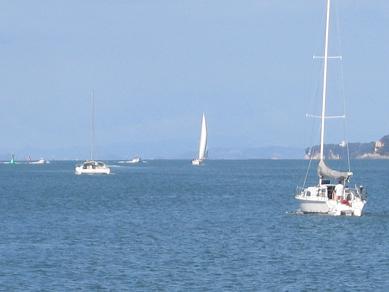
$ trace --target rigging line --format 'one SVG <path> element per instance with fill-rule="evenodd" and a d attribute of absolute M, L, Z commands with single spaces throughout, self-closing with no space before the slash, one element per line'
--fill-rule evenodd
<path fill-rule="evenodd" d="M 314 146 L 311 146 L 309 152 L 309 157 L 310 155 L 309 160 L 308 167 L 306 172 L 303 184 L 303 188 L 305 188 L 306 183 L 308 176 L 312 161 L 312 147 Z"/>
<path fill-rule="evenodd" d="M 314 155 L 314 151 L 315 147 L 314 140 L 315 142 L 319 136 L 320 138 L 320 127 L 318 127 L 318 119 L 311 123 L 311 125 L 310 134 L 308 135 L 310 138 L 308 151 L 309 159 L 305 176 L 303 183 L 303 187 L 305 187 L 308 179 L 309 174 L 311 170 L 312 162 Z M 319 88 L 317 88 L 317 93 L 319 90 Z"/>
<path fill-rule="evenodd" d="M 304 180 L 303 181 L 303 187 L 305 187 L 308 176 L 311 169 L 312 159 L 313 155 L 314 141 L 316 141 L 315 128 L 317 131 L 317 120 L 316 120 L 311 123 L 310 124 L 309 135 L 306 135 L 305 140 L 306 145 L 309 145 L 309 149 L 308 155 L 309 153 L 309 159 Z M 309 100 L 310 100 L 309 108 L 311 109 L 318 104 L 314 102 L 320 91 L 320 82 L 318 78 L 314 78 L 314 80 L 311 79 L 310 86 L 311 88 L 309 96 L 310 96 Z M 317 68 L 317 64 L 316 63 L 312 61 L 311 65 L 311 69 L 310 71 L 314 73 L 309 75 L 311 76 L 309 77 L 315 76 L 319 76 L 319 75 L 322 70 L 322 63 L 319 69 L 315 69 Z"/>
<path fill-rule="evenodd" d="M 351 165 L 350 154 L 349 143 L 347 137 L 347 128 L 348 130 L 347 123 L 347 119 L 344 119 L 343 123 L 343 127 L 344 135 L 346 142 L 347 159 L 348 167 L 348 171 L 351 171 Z M 344 81 L 344 75 L 343 64 L 341 67 L 341 94 L 343 97 L 343 101 L 344 113 L 346 113 L 346 99 Z"/>
<path fill-rule="evenodd" d="M 321 82 L 320 78 L 316 78 L 323 72 L 324 68 L 324 62 L 316 62 L 313 58 L 311 62 L 310 75 L 310 86 L 308 101 L 308 109 L 312 109 L 312 112 L 316 112 L 320 109 L 319 104 L 317 100 L 320 95 L 321 87 Z M 320 128 L 316 119 L 310 125 L 310 130 L 309 128 L 310 135 L 306 135 L 305 140 L 306 145 L 310 145 L 309 148 L 309 159 L 308 163 L 305 177 L 303 182 L 303 186 L 305 187 L 311 168 L 313 157 L 313 153 L 314 147 L 318 137 L 320 138 Z M 320 54 L 322 54 L 322 38 L 315 38 L 314 49 L 312 56 L 314 56 L 316 52 L 320 51 Z M 321 15 L 320 28 L 324 27 L 326 16 L 326 10 L 321 8 Z"/>
<path fill-rule="evenodd" d="M 315 145 L 312 143 L 311 142 L 309 149 L 309 160 L 307 169 L 304 180 L 303 185 L 304 189 L 305 188 L 306 182 L 308 178 L 309 173 L 311 166 L 314 155 L 313 156 L 314 152 L 313 152 Z M 318 130 L 316 131 L 317 136 L 320 136 L 320 130 L 318 129 L 317 128 L 316 125 L 314 126 L 312 126 L 311 137 L 312 137 L 316 136 L 316 135 L 313 135 L 314 129 L 315 127 Z"/>
<path fill-rule="evenodd" d="M 318 120 L 315 119 L 311 124 L 310 130 L 310 134 L 306 136 L 309 137 L 306 142 L 308 142 L 309 148 L 309 159 L 308 163 L 305 177 L 303 183 L 303 187 L 305 187 L 311 168 L 314 152 L 313 154 L 315 143 L 316 140 L 317 142 L 317 138 L 320 138 L 320 127 L 318 127 Z M 321 83 L 319 79 L 315 77 L 315 81 L 310 84 L 314 84 L 311 88 L 312 92 L 310 100 L 310 108 L 314 108 L 314 105 L 319 106 L 318 103 L 314 102 L 320 94 L 321 88 Z M 312 62 L 311 72 L 316 72 L 310 76 L 319 76 L 324 69 L 323 66 L 323 62 L 319 68 L 317 68 L 316 62 Z"/>
<path fill-rule="evenodd" d="M 340 65 L 340 93 L 343 100 L 343 112 L 346 117 L 346 115 L 347 109 L 346 104 L 347 106 L 345 90 L 344 69 L 343 62 L 341 62 Z M 337 40 L 340 52 L 344 51 L 343 50 L 342 47 L 342 41 L 340 25 L 340 12 L 339 5 L 338 1 L 335 1 L 336 5 L 336 13 L 335 11 L 336 17 L 336 18 Z M 348 120 L 344 119 L 343 124 L 343 135 L 345 142 L 346 140 L 346 145 L 347 161 L 348 171 L 351 171 L 350 151 L 349 147 L 349 143 L 347 137 L 347 121 Z"/>

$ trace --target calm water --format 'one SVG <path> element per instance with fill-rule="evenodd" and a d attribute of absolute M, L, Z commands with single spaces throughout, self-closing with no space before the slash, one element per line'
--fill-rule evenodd
<path fill-rule="evenodd" d="M 151 161 L 144 165 L 115 167 L 111 176 L 74 176 L 73 171 L 74 162 L 55 162 L 49 165 L 0 165 L 0 290 L 45 290 L 49 291 L 92 290 L 169 291 L 222 291 L 375 290 L 389 290 L 389 161 L 353 161 L 356 182 L 366 185 L 370 194 L 365 214 L 362 218 L 297 215 L 293 213 L 298 207 L 292 195 L 296 186 L 303 179 L 307 163 L 303 161 L 282 161 L 254 160 L 250 161 L 208 161 L 204 167 L 192 167 L 189 161 Z"/>

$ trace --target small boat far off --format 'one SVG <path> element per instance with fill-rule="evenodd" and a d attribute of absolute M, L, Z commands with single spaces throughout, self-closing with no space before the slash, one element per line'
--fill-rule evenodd
<path fill-rule="evenodd" d="M 75 174 L 79 175 L 84 174 L 110 174 L 110 168 L 106 166 L 103 162 L 92 160 L 87 160 L 81 165 L 77 165 L 75 169 Z"/>
<path fill-rule="evenodd" d="M 137 156 L 133 158 L 130 160 L 124 161 L 120 161 L 117 163 L 126 164 L 138 164 L 143 162 L 143 161 L 140 156 Z"/>
<path fill-rule="evenodd" d="M 127 162 L 131 164 L 136 164 L 141 162 L 141 158 L 138 156 L 136 157 L 135 157 L 129 161 Z"/>
<path fill-rule="evenodd" d="M 30 156 L 28 158 L 28 164 L 39 165 L 44 164 L 48 164 L 51 162 L 42 158 L 38 160 L 32 160 Z"/>
<path fill-rule="evenodd" d="M 192 165 L 198 166 L 202 164 L 206 158 L 207 154 L 207 127 L 206 122 L 205 115 L 204 112 L 202 116 L 201 129 L 200 137 L 199 148 L 198 157 L 192 160 Z"/>
<path fill-rule="evenodd" d="M 91 137 L 90 148 L 91 146 L 90 153 L 90 160 L 85 161 L 82 165 L 76 165 L 75 169 L 75 173 L 76 175 L 87 174 L 110 174 L 110 168 L 106 166 L 103 162 L 99 161 L 95 161 L 93 158 L 94 151 L 95 129 L 95 113 L 94 96 L 92 91 L 91 98 L 92 107 L 91 128 Z"/>

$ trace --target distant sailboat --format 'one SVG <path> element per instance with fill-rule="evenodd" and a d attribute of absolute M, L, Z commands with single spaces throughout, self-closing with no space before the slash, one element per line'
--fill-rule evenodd
<path fill-rule="evenodd" d="M 201 129 L 200 139 L 199 146 L 198 158 L 192 160 L 192 165 L 194 165 L 198 166 L 202 164 L 206 158 L 207 154 L 207 127 L 206 122 L 205 115 L 204 112 L 202 116 Z"/>
<path fill-rule="evenodd" d="M 86 161 L 81 165 L 76 165 L 75 170 L 75 174 L 79 175 L 84 174 L 110 174 L 110 168 L 105 165 L 105 163 L 98 161 L 93 160 L 94 151 L 95 129 L 95 111 L 94 96 L 92 91 L 91 98 L 92 108 L 91 127 L 90 158 L 91 159 Z"/>
<path fill-rule="evenodd" d="M 142 162 L 142 161 L 141 157 L 137 156 L 128 161 L 129 164 L 137 164 Z"/>
<path fill-rule="evenodd" d="M 300 210 L 304 213 L 322 213 L 332 215 L 348 215 L 361 216 L 363 208 L 366 202 L 365 190 L 362 186 L 353 188 L 346 186 L 353 174 L 351 171 L 340 171 L 334 170 L 327 166 L 325 162 L 324 151 L 324 137 L 326 115 L 327 84 L 328 54 L 329 31 L 330 17 L 330 6 L 331 0 L 327 0 L 326 31 L 325 36 L 324 59 L 323 87 L 322 96 L 321 130 L 320 147 L 320 159 L 317 170 L 319 181 L 318 185 L 306 187 L 298 188 L 295 197 L 300 202 Z"/>

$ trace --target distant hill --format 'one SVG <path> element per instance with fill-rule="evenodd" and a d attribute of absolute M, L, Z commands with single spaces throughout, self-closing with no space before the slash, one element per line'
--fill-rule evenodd
<path fill-rule="evenodd" d="M 350 159 L 389 159 L 389 135 L 386 135 L 377 141 L 373 142 L 361 143 L 349 143 L 348 146 L 350 154 Z M 324 155 L 326 159 L 343 159 L 347 158 L 347 149 L 345 144 L 326 144 L 324 148 Z M 314 159 L 318 159 L 320 154 L 320 145 L 316 145 L 311 148 L 305 148 L 305 158 L 308 159 L 311 157 Z"/>
<path fill-rule="evenodd" d="M 304 149 L 302 148 L 291 147 L 279 146 L 265 146 L 267 147 L 239 148 L 225 148 L 221 147 L 217 148 L 209 148 L 209 158 L 212 159 L 302 159 L 303 157 Z"/>
<path fill-rule="evenodd" d="M 283 146 L 268 146 L 244 148 L 224 147 L 212 147 L 208 150 L 210 159 L 304 159 L 308 159 L 312 156 L 313 159 L 319 159 L 320 145 L 316 145 L 311 148 L 303 148 Z M 52 149 L 38 149 L 30 147 L 26 147 L 12 152 L 8 149 L 0 149 L 0 161 L 9 161 L 12 153 L 15 154 L 16 160 L 27 160 L 29 155 L 34 159 L 44 158 L 49 160 L 62 159 L 86 159 L 90 150 L 86 147 L 72 147 Z M 197 155 L 196 149 L 189 150 L 181 153 L 176 149 L 171 150 L 169 149 L 156 155 L 152 155 L 152 151 L 148 149 L 142 151 L 131 149 L 121 145 L 110 145 L 110 147 L 99 146 L 96 156 L 100 159 L 128 159 L 135 155 L 140 155 L 144 158 L 148 159 L 152 158 L 173 159 L 191 159 Z M 389 159 L 389 135 L 387 135 L 376 141 L 364 143 L 349 143 L 350 159 Z M 347 149 L 345 144 L 325 144 L 325 154 L 326 159 L 347 159 Z"/>

